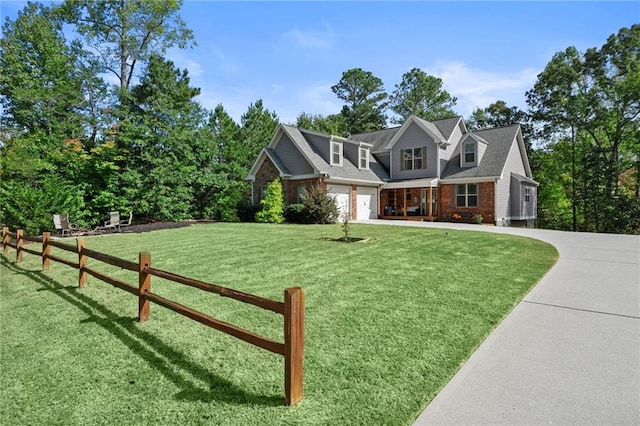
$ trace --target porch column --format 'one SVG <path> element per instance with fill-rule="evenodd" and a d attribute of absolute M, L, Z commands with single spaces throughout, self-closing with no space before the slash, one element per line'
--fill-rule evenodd
<path fill-rule="evenodd" d="M 431 186 L 429 186 L 428 197 L 428 216 L 431 217 L 432 217 L 432 199 L 433 201 L 432 194 L 432 190 L 433 190 Z"/>
<path fill-rule="evenodd" d="M 406 188 L 404 188 L 402 189 L 403 197 L 403 215 L 406 219 L 407 215 L 407 203 L 406 192 Z"/>

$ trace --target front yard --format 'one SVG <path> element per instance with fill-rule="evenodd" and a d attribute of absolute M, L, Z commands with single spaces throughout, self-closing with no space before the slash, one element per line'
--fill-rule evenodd
<path fill-rule="evenodd" d="M 0 315 L 0 424 L 358 424 L 410 424 L 487 335 L 556 261 L 557 251 L 541 241 L 488 233 L 354 224 L 352 235 L 369 241 L 349 244 L 327 240 L 341 235 L 340 225 L 319 226 L 239 224 L 209 224 L 140 234 L 111 235 L 86 239 L 86 247 L 137 262 L 138 251 L 150 251 L 154 267 L 281 301 L 285 287 L 302 286 L 306 299 L 306 322 L 304 400 L 294 407 L 284 406 L 283 359 L 152 304 L 149 322 L 137 323 L 137 299 L 131 295 L 91 277 L 86 288 L 77 289 L 77 271 L 55 261 L 48 272 L 40 272 L 40 258 L 25 254 L 23 264 L 15 265 L 13 249 L 9 257 L 1 256 Z M 282 317 L 232 300 L 153 278 L 151 291 L 260 334 L 282 341 Z M 137 274 L 106 266 L 98 268 L 137 287 Z"/>

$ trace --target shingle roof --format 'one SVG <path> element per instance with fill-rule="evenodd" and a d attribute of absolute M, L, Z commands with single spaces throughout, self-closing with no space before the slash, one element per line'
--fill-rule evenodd
<path fill-rule="evenodd" d="M 504 168 L 510 150 L 519 128 L 518 124 L 511 126 L 476 131 L 468 133 L 460 142 L 456 147 L 447 165 L 441 174 L 441 179 L 453 179 L 472 178 L 500 176 Z M 479 137 L 483 142 L 487 143 L 487 147 L 478 167 L 460 167 L 460 153 L 461 147 L 466 140 L 473 137 L 472 135 Z"/>
<path fill-rule="evenodd" d="M 284 164 L 280 159 L 276 152 L 272 149 L 268 147 L 267 147 L 263 149 L 267 155 L 282 174 L 290 174 L 289 170 L 287 168 Z"/>
<path fill-rule="evenodd" d="M 368 143 L 372 145 L 372 152 L 377 152 L 383 150 L 387 143 L 394 137 L 396 133 L 400 130 L 401 126 L 391 128 L 378 131 L 351 135 L 348 139 L 360 142 Z"/>
<path fill-rule="evenodd" d="M 451 117 L 438 120 L 433 120 L 432 122 L 440 131 L 448 141 L 459 122 L 461 118 L 460 116 L 454 116 L 456 117 Z"/>
<path fill-rule="evenodd" d="M 369 163 L 369 170 L 361 170 L 354 164 L 344 157 L 343 166 L 331 166 L 317 151 L 313 145 L 308 142 L 304 135 L 307 131 L 291 126 L 284 125 L 282 126 L 292 140 L 310 162 L 313 167 L 321 173 L 325 174 L 330 178 L 337 178 L 369 181 L 381 183 L 389 178 L 388 173 L 384 167 L 378 163 L 374 156 L 370 152 Z M 321 135 L 314 132 L 315 135 L 326 139 L 328 145 L 331 135 Z"/>

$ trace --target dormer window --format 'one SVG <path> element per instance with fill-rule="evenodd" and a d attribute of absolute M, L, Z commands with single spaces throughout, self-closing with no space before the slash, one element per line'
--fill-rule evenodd
<path fill-rule="evenodd" d="M 342 166 L 343 162 L 343 147 L 342 142 L 335 141 L 331 141 L 331 163 L 329 163 L 333 166 Z"/>
<path fill-rule="evenodd" d="M 359 150 L 359 168 L 362 170 L 368 170 L 369 168 L 369 149 L 365 147 L 360 147 Z"/>
<path fill-rule="evenodd" d="M 475 163 L 476 154 L 475 143 L 471 142 L 469 142 L 464 145 L 464 162 L 467 163 Z"/>

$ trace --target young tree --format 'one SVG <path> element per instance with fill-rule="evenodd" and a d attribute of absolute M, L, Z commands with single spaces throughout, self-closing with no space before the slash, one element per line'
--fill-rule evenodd
<path fill-rule="evenodd" d="M 284 223 L 284 200 L 281 183 L 279 178 L 276 178 L 267 186 L 265 196 L 263 200 L 261 200 L 261 210 L 256 213 L 256 222 L 263 223 Z"/>
<path fill-rule="evenodd" d="M 403 123 L 410 115 L 415 115 L 426 120 L 434 120 L 454 116 L 455 114 L 452 108 L 456 105 L 457 98 L 453 97 L 441 87 L 443 83 L 441 79 L 427 74 L 418 68 L 414 68 L 403 75 L 400 84 L 395 84 L 395 89 L 390 97 L 389 105 L 391 110 L 400 116 L 392 118 L 392 122 L 399 124 Z"/>
<path fill-rule="evenodd" d="M 342 109 L 341 113 L 346 123 L 347 133 L 352 134 L 381 130 L 386 124 L 386 116 L 384 112 L 386 105 L 385 101 L 387 94 L 384 90 L 382 80 L 374 76 L 370 71 L 365 71 L 360 68 L 355 68 L 343 72 L 342 77 L 338 83 L 331 88 L 338 98 L 346 102 Z"/>

